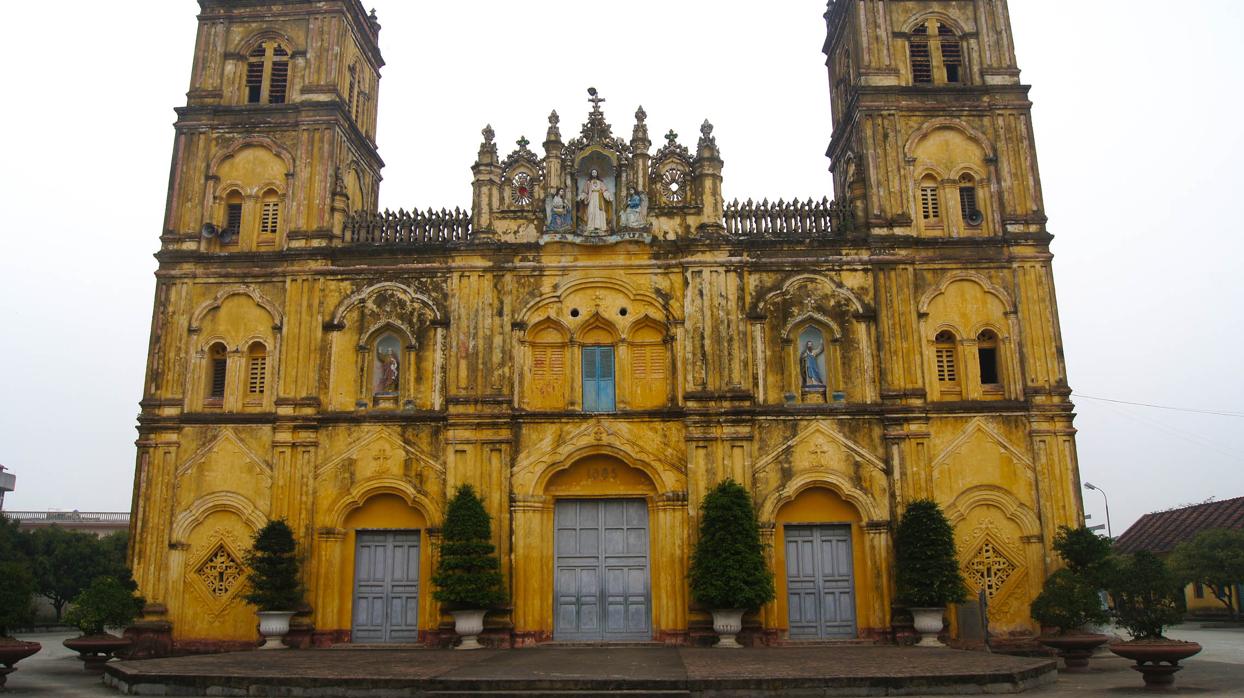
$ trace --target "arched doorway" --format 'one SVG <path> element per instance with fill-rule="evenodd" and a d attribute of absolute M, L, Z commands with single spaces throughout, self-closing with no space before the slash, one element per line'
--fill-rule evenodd
<path fill-rule="evenodd" d="M 436 622 L 428 591 L 430 572 L 430 548 L 425 534 L 427 523 L 424 515 L 396 494 L 382 493 L 370 497 L 345 517 L 343 528 L 346 534 L 342 563 L 339 568 L 341 608 L 350 610 L 351 641 L 358 643 L 414 643 L 420 639 L 420 628 Z"/>
<path fill-rule="evenodd" d="M 565 641 L 628 641 L 652 639 L 653 632 L 651 551 L 653 547 L 650 507 L 656 489 L 646 474 L 611 456 L 589 456 L 551 477 L 544 490 L 553 502 L 553 639 Z"/>
<path fill-rule="evenodd" d="M 814 640 L 858 637 L 860 610 L 867 607 L 860 592 L 868 593 L 859 582 L 867 555 L 861 529 L 861 516 L 855 507 L 831 490 L 823 487 L 811 487 L 801 492 L 777 511 L 774 550 L 776 573 L 778 618 L 786 621 L 789 638 L 793 640 Z"/>

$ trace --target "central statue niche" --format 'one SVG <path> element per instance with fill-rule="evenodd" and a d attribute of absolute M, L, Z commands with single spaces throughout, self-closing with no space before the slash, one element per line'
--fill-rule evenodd
<path fill-rule="evenodd" d="M 576 215 L 575 220 L 577 232 L 582 235 L 593 236 L 606 235 L 616 229 L 615 206 L 617 187 L 617 170 L 611 158 L 602 151 L 592 151 L 581 156 L 576 168 Z"/>
<path fill-rule="evenodd" d="M 648 217 L 648 201 L 642 177 L 635 171 L 634 146 L 614 136 L 599 105 L 605 101 L 594 88 L 589 88 L 592 108 L 579 136 L 570 141 L 560 155 L 559 170 L 562 174 L 551 181 L 545 200 L 545 216 L 540 242 L 569 242 L 583 244 L 609 244 L 629 240 L 648 241 L 652 239 Z M 550 141 L 554 137 L 558 121 L 555 112 L 550 118 Z M 641 108 L 637 114 L 637 129 L 642 126 L 644 115 Z"/>

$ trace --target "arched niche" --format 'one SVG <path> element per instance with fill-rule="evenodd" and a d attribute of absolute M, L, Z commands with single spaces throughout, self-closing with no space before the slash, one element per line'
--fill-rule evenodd
<path fill-rule="evenodd" d="M 622 350 L 626 355 L 622 359 L 625 372 L 622 376 L 621 385 L 627 406 L 632 409 L 653 409 L 668 405 L 671 400 L 671 386 L 672 364 L 670 356 L 667 327 L 652 317 L 646 316 L 635 320 L 627 330 L 627 339 Z"/>
<path fill-rule="evenodd" d="M 610 455 L 596 454 L 581 458 L 568 467 L 553 473 L 544 484 L 544 494 L 549 497 L 640 497 L 649 498 L 655 495 L 657 490 L 653 480 L 643 470 L 633 467 L 621 459 Z"/>

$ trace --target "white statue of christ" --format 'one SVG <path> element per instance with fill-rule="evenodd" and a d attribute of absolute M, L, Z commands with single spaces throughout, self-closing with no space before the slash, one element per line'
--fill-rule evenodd
<path fill-rule="evenodd" d="M 579 194 L 579 200 L 587 205 L 584 218 L 585 232 L 608 231 L 608 217 L 606 205 L 613 203 L 613 198 L 606 185 L 599 177 L 598 170 L 592 169 L 583 191 Z"/>

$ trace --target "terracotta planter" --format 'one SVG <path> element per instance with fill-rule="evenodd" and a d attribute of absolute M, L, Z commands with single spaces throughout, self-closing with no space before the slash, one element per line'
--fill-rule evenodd
<path fill-rule="evenodd" d="M 296 611 L 258 611 L 259 623 L 259 632 L 264 638 L 264 643 L 258 648 L 266 650 L 287 649 L 282 640 L 290 629 L 290 619 L 295 615 Z"/>
<path fill-rule="evenodd" d="M 738 643 L 736 638 L 742 627 L 742 620 L 745 610 L 741 609 L 715 609 L 711 611 L 713 620 L 713 629 L 719 636 L 719 641 L 714 647 L 721 648 L 740 648 L 743 646 Z"/>
<path fill-rule="evenodd" d="M 105 664 L 119 652 L 127 648 L 132 644 L 132 640 L 105 633 L 100 633 L 64 640 L 62 644 L 66 647 L 79 653 L 79 659 L 83 661 L 85 670 L 94 673 L 102 673 Z"/>
<path fill-rule="evenodd" d="M 478 641 L 478 636 L 483 630 L 483 620 L 487 610 L 462 610 L 450 612 L 455 622 L 455 632 L 462 638 L 460 643 L 454 649 L 465 650 L 481 649 L 483 647 Z"/>
<path fill-rule="evenodd" d="M 910 610 L 912 614 L 916 631 L 922 635 L 916 646 L 927 647 L 945 647 L 938 637 L 943 625 L 944 607 L 911 607 Z"/>
<path fill-rule="evenodd" d="M 41 644 L 37 642 L 29 642 L 21 641 L 10 638 L 0 638 L 0 690 L 4 687 L 8 674 L 17 670 L 14 666 L 17 662 L 38 652 L 41 648 Z"/>
<path fill-rule="evenodd" d="M 1155 640 L 1144 640 L 1115 643 L 1109 644 L 1109 650 L 1116 655 L 1136 661 L 1132 668 L 1141 673 L 1147 688 L 1166 689 L 1173 687 L 1175 673 L 1182 669 L 1178 662 L 1200 652 L 1202 648 L 1198 643 L 1172 640 L 1160 638 Z"/>
<path fill-rule="evenodd" d="M 1069 633 L 1039 637 L 1038 641 L 1042 644 L 1057 650 L 1058 654 L 1064 661 L 1067 671 L 1082 671 L 1086 669 L 1094 649 L 1109 641 L 1109 637 L 1103 634 L 1081 633 Z"/>

